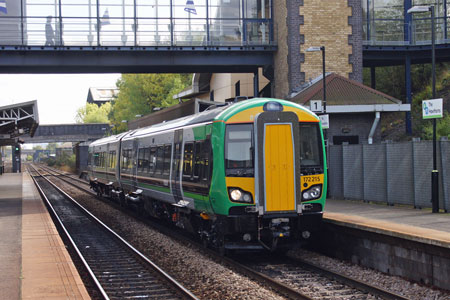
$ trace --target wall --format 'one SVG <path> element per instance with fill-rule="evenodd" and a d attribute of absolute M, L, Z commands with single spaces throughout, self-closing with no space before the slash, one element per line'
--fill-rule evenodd
<path fill-rule="evenodd" d="M 304 62 L 300 65 L 306 80 L 310 78 L 314 78 L 322 74 L 322 56 L 321 52 L 306 52 L 306 49 L 313 46 L 325 46 L 326 52 L 326 68 L 327 72 L 333 72 L 348 78 L 353 69 L 349 61 L 349 57 L 352 53 L 352 47 L 349 43 L 349 37 L 352 33 L 352 28 L 349 24 L 349 18 L 352 14 L 352 9 L 348 4 L 348 0 L 323 1 L 311 0 L 304 0 L 304 5 L 300 8 L 300 12 L 304 19 L 304 23 L 300 27 L 300 31 L 304 38 L 304 42 L 301 51 L 304 55 Z"/>
<path fill-rule="evenodd" d="M 347 114 L 330 114 L 330 129 L 328 129 L 328 138 L 331 144 L 333 143 L 333 136 L 353 136 L 357 135 L 359 138 L 359 143 L 364 144 L 368 143 L 368 137 L 375 118 L 375 113 L 361 113 Z M 381 124 L 379 123 L 375 132 L 373 142 L 376 143 L 381 142 Z M 381 118 L 384 116 L 381 114 Z"/>
<path fill-rule="evenodd" d="M 277 98 L 287 99 L 290 89 L 288 77 L 289 70 L 288 59 L 289 48 L 288 45 L 288 17 L 287 19 L 288 11 L 287 6 L 288 0 L 281 0 L 277 1 L 273 1 L 273 9 L 274 13 L 273 18 L 276 35 L 276 39 L 278 44 L 278 50 L 274 56 L 274 97 Z"/>
<path fill-rule="evenodd" d="M 297 89 L 305 82 L 322 74 L 322 56 L 320 52 L 306 52 L 305 50 L 312 46 L 326 46 L 326 72 L 334 72 L 351 79 L 362 82 L 362 11 L 361 0 L 341 0 L 329 1 L 307 0 L 284 0 L 273 2 L 274 15 L 273 19 L 278 45 L 278 50 L 274 57 L 274 97 L 287 99 L 290 93 Z"/>
<path fill-rule="evenodd" d="M 423 141 L 421 142 L 387 143 L 368 145 L 335 145 L 329 146 L 329 159 L 328 163 L 329 171 L 329 197 L 353 199 L 386 203 L 391 205 L 398 204 L 409 205 L 419 208 L 431 206 L 432 141 Z M 439 174 L 439 192 L 440 208 L 450 212 L 450 141 L 439 141 L 437 149 L 437 158 Z"/>

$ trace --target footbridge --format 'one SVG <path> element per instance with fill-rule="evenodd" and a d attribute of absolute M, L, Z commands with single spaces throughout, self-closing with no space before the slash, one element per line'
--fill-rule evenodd
<path fill-rule="evenodd" d="M 68 124 L 46 125 L 40 125 L 36 130 L 33 137 L 29 135 L 24 135 L 20 137 L 20 140 L 26 143 L 40 143 L 63 142 L 89 142 L 101 138 L 110 133 L 110 128 L 109 124 L 105 124 Z"/>
<path fill-rule="evenodd" d="M 272 57 L 276 47 L 272 17 L 272 6 L 270 0 L 256 1 L 231 0 L 218 2 L 209 0 L 197 1 L 161 0 L 139 1 L 130 0 L 114 1 L 110 0 L 98 1 L 92 0 L 68 1 L 24 0 L 20 1 L 6 0 L 6 7 L 0 11 L 0 73 L 87 73 L 96 72 L 145 73 L 230 72 L 255 72 L 258 67 L 272 65 Z"/>

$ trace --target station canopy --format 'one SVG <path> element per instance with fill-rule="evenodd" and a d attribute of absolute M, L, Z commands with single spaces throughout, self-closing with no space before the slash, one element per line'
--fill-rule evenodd
<path fill-rule="evenodd" d="M 29 134 L 32 138 L 39 124 L 37 104 L 37 100 L 20 103 L 0 107 L 0 146 L 7 145 L 12 145 L 19 142 L 19 136 L 25 134 Z"/>

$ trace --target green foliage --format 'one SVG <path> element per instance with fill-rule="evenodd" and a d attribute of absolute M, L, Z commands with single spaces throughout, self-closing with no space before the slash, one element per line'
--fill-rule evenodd
<path fill-rule="evenodd" d="M 411 110 L 411 115 L 413 127 L 413 136 L 419 136 L 423 139 L 431 139 L 432 135 L 432 121 L 422 119 L 422 100 L 428 99 L 432 99 L 432 69 L 431 64 L 423 64 L 421 65 L 411 65 L 412 92 L 413 96 Z M 400 100 L 406 104 L 405 75 L 405 66 L 393 66 L 391 67 L 382 67 L 376 68 L 376 89 Z M 444 98 L 444 111 L 449 111 L 450 91 L 450 63 L 442 63 L 436 65 L 436 92 L 437 98 Z M 442 119 L 438 120 L 437 130 L 438 136 L 448 136 L 450 128 L 448 125 L 448 114 Z M 363 74 L 363 80 L 364 84 L 370 86 L 370 68 L 365 68 Z"/>
<path fill-rule="evenodd" d="M 47 165 L 53 167 L 51 166 L 62 167 L 66 167 L 74 171 L 76 167 L 76 155 L 74 154 L 69 155 L 69 154 L 63 152 L 62 155 L 56 158 L 49 158 L 47 161 Z"/>
<path fill-rule="evenodd" d="M 32 161 L 33 160 L 33 156 L 31 155 L 27 155 L 26 160 L 27 161 Z"/>
<path fill-rule="evenodd" d="M 441 119 L 437 119 L 436 133 L 438 139 L 443 136 L 450 137 L 450 116 L 449 112 L 450 104 L 450 64 L 444 64 L 444 68 L 438 75 L 436 81 L 436 98 L 444 98 L 444 117 Z M 424 139 L 432 140 L 432 125 L 433 121 L 429 120 L 423 120 L 422 115 L 422 101 L 428 99 L 432 99 L 432 87 L 430 83 L 419 93 L 413 97 L 412 117 L 415 120 L 414 125 L 415 131 Z"/>
<path fill-rule="evenodd" d="M 112 110 L 112 106 L 109 102 L 104 104 L 99 107 L 95 104 L 91 103 L 86 103 L 85 107 L 82 107 L 77 110 L 76 121 L 78 123 L 109 123 L 109 119 L 108 117 Z"/>
<path fill-rule="evenodd" d="M 55 152 L 57 145 L 57 143 L 48 143 L 46 147 L 46 150 L 49 150 Z"/>
<path fill-rule="evenodd" d="M 32 149 L 35 150 L 43 150 L 43 147 L 40 145 L 35 145 L 35 147 L 34 145 Z"/>
<path fill-rule="evenodd" d="M 405 66 L 390 66 L 388 67 L 380 67 L 376 68 L 376 89 L 399 100 L 406 102 L 405 73 Z M 412 65 L 411 68 L 412 93 L 414 94 L 421 91 L 425 85 L 431 82 L 431 64 L 426 64 L 424 65 Z M 368 86 L 371 86 L 371 81 L 370 68 L 364 68 L 363 73 L 363 83 Z"/>
<path fill-rule="evenodd" d="M 113 106 L 111 114 L 109 115 L 110 119 L 115 126 L 114 131 L 117 133 L 122 132 L 127 130 L 127 125 L 122 120 L 130 121 L 136 118 L 136 115 L 146 115 L 152 113 L 154 108 L 161 108 L 170 106 L 177 103 L 177 99 L 172 99 L 173 95 L 178 93 L 191 83 L 191 74 L 124 74 L 118 82 L 119 92 L 118 97 Z"/>

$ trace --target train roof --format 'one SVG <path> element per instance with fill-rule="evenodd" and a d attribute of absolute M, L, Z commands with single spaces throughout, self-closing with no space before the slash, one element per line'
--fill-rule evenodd
<path fill-rule="evenodd" d="M 261 106 L 270 101 L 276 101 L 280 103 L 284 106 L 291 106 L 300 109 L 309 114 L 316 116 L 310 110 L 293 102 L 283 100 L 268 98 L 254 98 L 252 99 L 246 100 L 221 106 L 211 109 L 192 115 L 142 128 L 130 131 L 117 135 L 98 140 L 92 143 L 93 146 L 117 141 L 121 139 L 126 140 L 133 139 L 137 137 L 167 130 L 175 129 L 175 128 L 187 126 L 221 120 L 226 121 L 232 116 L 246 109 Z"/>
<path fill-rule="evenodd" d="M 89 145 L 89 147 L 94 146 L 102 145 L 103 144 L 116 142 L 120 141 L 121 138 L 127 134 L 128 134 L 128 132 L 124 132 L 116 135 L 106 137 L 96 140 Z"/>

